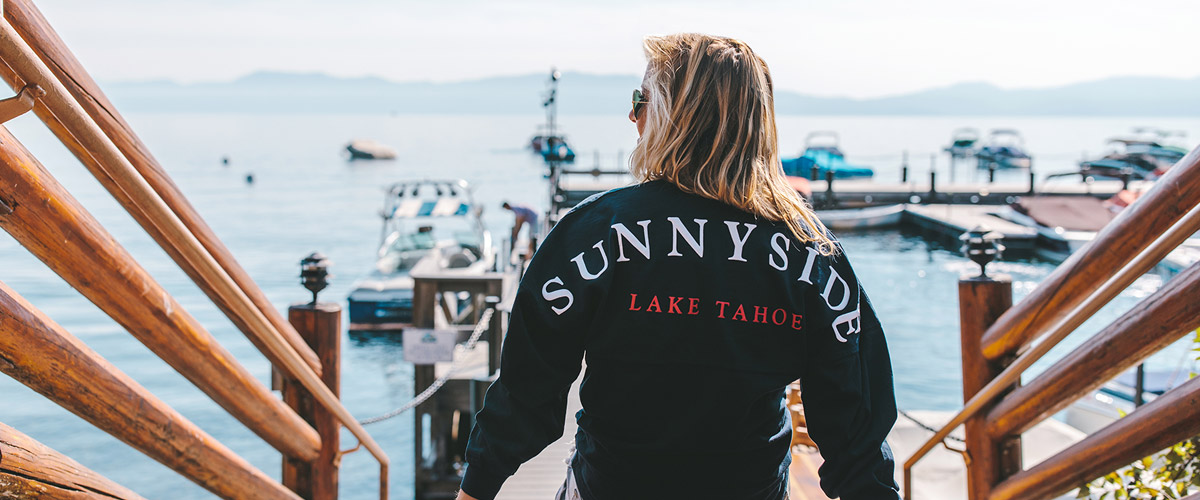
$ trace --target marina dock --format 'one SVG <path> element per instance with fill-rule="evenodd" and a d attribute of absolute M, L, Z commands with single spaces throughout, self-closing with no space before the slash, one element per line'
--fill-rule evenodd
<path fill-rule="evenodd" d="M 851 208 L 874 205 L 899 204 L 930 204 L 937 203 L 960 204 L 999 205 L 1014 203 L 1020 197 L 1033 195 L 1088 196 L 1107 199 L 1125 188 L 1135 191 L 1145 191 L 1154 184 L 1148 181 L 1134 181 L 1126 184 L 1118 180 L 1095 180 L 1091 182 L 1075 182 L 1059 181 L 1036 183 L 973 183 L 941 184 L 927 180 L 920 182 L 891 183 L 868 180 L 804 181 L 812 192 L 811 201 L 816 208 Z M 628 185 L 633 181 L 623 172 L 598 170 L 594 171 L 570 171 L 559 179 L 555 194 L 556 208 L 567 209 L 594 194 Z"/>
<path fill-rule="evenodd" d="M 959 235 L 978 227 L 999 233 L 1003 236 L 1000 241 L 1006 247 L 1006 251 L 1023 254 L 1035 250 L 1037 238 L 1036 229 L 1009 221 L 993 214 L 999 207 L 983 205 L 961 205 L 939 204 L 935 205 L 906 205 L 900 223 L 944 242 L 953 242 L 958 240 Z"/>

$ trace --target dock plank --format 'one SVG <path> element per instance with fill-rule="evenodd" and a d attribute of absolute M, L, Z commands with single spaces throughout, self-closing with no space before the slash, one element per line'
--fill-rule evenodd
<path fill-rule="evenodd" d="M 1036 244 L 1037 236 L 1036 229 L 1018 224 L 991 214 L 999 208 L 994 206 L 976 205 L 957 205 L 939 204 L 937 205 L 908 205 L 905 210 L 905 219 L 914 225 L 940 234 L 948 239 L 955 239 L 964 232 L 981 226 L 991 231 L 1000 232 L 1003 236 L 1002 243 L 1009 249 L 1015 251 L 1032 251 Z"/>
<path fill-rule="evenodd" d="M 579 386 L 582 376 L 573 383 L 568 395 L 567 410 L 563 436 L 548 446 L 538 455 L 521 466 L 515 475 L 506 481 L 497 496 L 497 500 L 551 500 L 566 478 L 567 462 L 577 428 L 574 416 L 582 407 L 579 397 Z"/>

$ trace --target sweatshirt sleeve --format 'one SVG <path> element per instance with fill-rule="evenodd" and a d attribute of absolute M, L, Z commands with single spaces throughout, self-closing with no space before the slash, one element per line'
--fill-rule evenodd
<path fill-rule="evenodd" d="M 583 281 L 565 247 L 571 240 L 568 220 L 564 219 L 547 237 L 533 258 L 518 288 L 502 349 L 500 375 L 486 393 L 483 407 L 477 415 L 466 450 L 467 467 L 460 487 L 467 493 L 481 500 L 489 500 L 495 497 L 504 481 L 514 474 L 521 465 L 563 435 L 568 391 L 580 372 L 583 353 L 583 339 L 595 302 L 594 297 L 602 291 L 604 279 Z"/>
<path fill-rule="evenodd" d="M 818 446 L 824 461 L 819 470 L 821 487 L 829 497 L 845 500 L 874 499 L 899 499 L 898 488 L 894 479 L 894 458 L 885 440 L 895 422 L 897 413 L 894 395 L 891 365 L 883 330 L 873 308 L 843 254 L 832 258 L 822 282 L 815 287 L 811 311 L 815 311 L 808 339 L 807 360 L 802 378 L 802 397 L 809 434 Z M 843 303 L 843 292 L 849 295 Z"/>

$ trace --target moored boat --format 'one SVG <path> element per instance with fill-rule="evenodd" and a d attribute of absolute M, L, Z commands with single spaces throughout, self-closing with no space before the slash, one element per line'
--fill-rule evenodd
<path fill-rule="evenodd" d="M 832 172 L 834 179 L 863 178 L 873 177 L 874 172 L 870 167 L 847 164 L 845 156 L 840 148 L 838 135 L 831 131 L 814 131 L 806 137 L 806 149 L 800 157 L 781 160 L 783 169 L 786 175 L 807 178 L 811 176 L 813 167 L 817 168 L 818 179 L 824 179 L 828 172 Z"/>
<path fill-rule="evenodd" d="M 1032 162 L 1031 157 L 1025 149 L 1024 141 L 1019 132 L 1013 129 L 994 129 L 989 134 L 986 144 L 975 153 L 979 168 L 986 169 L 992 166 L 999 169 L 1012 168 L 1030 168 Z"/>
<path fill-rule="evenodd" d="M 383 210 L 383 238 L 374 268 L 364 277 L 355 282 L 348 297 L 351 330 L 400 330 L 412 324 L 413 280 L 409 272 L 419 264 L 428 269 L 457 274 L 480 274 L 494 269 L 496 257 L 490 233 L 485 228 L 480 217 L 482 210 L 474 204 L 469 185 L 463 180 L 423 180 L 395 184 L 388 188 Z"/>
<path fill-rule="evenodd" d="M 976 145 L 979 139 L 979 133 L 977 129 L 967 127 L 963 127 L 954 131 L 951 145 L 943 149 L 954 158 L 965 158 L 975 155 L 976 151 Z"/>
<path fill-rule="evenodd" d="M 905 209 L 905 205 L 899 204 L 855 208 L 816 210 L 816 214 L 825 226 L 834 230 L 856 230 L 875 229 L 895 226 L 900 223 Z"/>
<path fill-rule="evenodd" d="M 1144 132 L 1136 137 L 1113 138 L 1108 141 L 1108 152 L 1101 158 L 1080 162 L 1080 171 L 1085 175 L 1112 177 L 1128 176 L 1132 179 L 1155 179 L 1165 174 L 1168 169 L 1186 155 L 1187 151 L 1183 148 L 1162 142 L 1162 138 L 1172 136 L 1177 134 L 1160 132 L 1148 137 Z"/>
<path fill-rule="evenodd" d="M 349 152 L 351 160 L 362 159 L 395 159 L 397 155 L 396 151 L 390 147 L 384 145 L 372 140 L 367 140 L 357 139 L 352 141 L 344 148 Z"/>

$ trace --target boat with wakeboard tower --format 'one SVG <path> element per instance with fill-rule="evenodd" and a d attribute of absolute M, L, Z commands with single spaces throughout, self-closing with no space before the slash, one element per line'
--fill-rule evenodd
<path fill-rule="evenodd" d="M 995 129 L 990 132 L 986 142 L 975 154 L 978 161 L 978 169 L 988 169 L 992 164 L 996 168 L 1002 169 L 1015 168 L 1022 168 L 1027 169 L 1031 167 L 1032 161 L 1031 157 L 1025 148 L 1024 139 L 1016 129 Z"/>
<path fill-rule="evenodd" d="M 375 265 L 368 274 L 355 282 L 348 297 L 351 330 L 400 330 L 411 325 L 413 309 L 413 279 L 409 272 L 418 264 L 441 272 L 468 275 L 480 274 L 493 270 L 496 264 L 496 252 L 491 235 L 482 222 L 482 208 L 475 204 L 470 186 L 464 179 L 408 181 L 397 183 L 387 188 L 381 215 L 383 222 L 380 244 Z"/>
<path fill-rule="evenodd" d="M 1172 137 L 1185 137 L 1185 133 L 1178 131 L 1167 131 L 1145 127 L 1134 128 L 1134 135 L 1127 137 L 1116 137 L 1108 140 L 1107 152 L 1102 158 L 1080 162 L 1080 173 L 1085 176 L 1119 178 L 1126 175 L 1131 179 L 1155 179 L 1166 173 L 1169 168 L 1184 157 L 1188 150 L 1170 142 Z"/>
<path fill-rule="evenodd" d="M 943 149 L 954 158 L 967 158 L 975 155 L 977 151 L 976 146 L 979 140 L 979 132 L 976 128 L 962 127 L 953 132 L 951 145 Z"/>
<path fill-rule="evenodd" d="M 831 131 L 814 131 L 807 135 L 805 142 L 806 148 L 802 155 L 796 158 L 784 159 L 780 162 L 786 175 L 807 178 L 811 176 L 813 167 L 817 167 L 817 179 L 824 179 L 828 172 L 832 172 L 834 179 L 868 178 L 873 177 L 874 171 L 869 167 L 848 164 L 845 159 L 845 155 L 840 148 L 838 133 Z"/>

